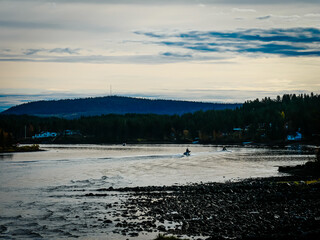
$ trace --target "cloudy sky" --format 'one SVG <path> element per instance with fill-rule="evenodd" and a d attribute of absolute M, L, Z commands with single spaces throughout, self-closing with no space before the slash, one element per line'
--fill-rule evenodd
<path fill-rule="evenodd" d="M 0 0 L 0 111 L 19 103 L 43 99 L 53 99 L 108 95 L 112 94 L 129 96 L 219 102 L 238 102 L 268 96 L 272 97 L 285 93 L 320 93 L 320 0 L 184 0 L 131 0 L 58 0 L 54 1 L 38 0 Z"/>

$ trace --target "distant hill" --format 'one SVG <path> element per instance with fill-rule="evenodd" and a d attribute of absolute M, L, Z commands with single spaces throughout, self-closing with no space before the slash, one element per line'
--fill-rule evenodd
<path fill-rule="evenodd" d="M 85 98 L 77 99 L 59 100 L 41 101 L 31 102 L 12 107 L 2 112 L 1 114 L 25 115 L 31 115 L 47 117 L 53 116 L 67 118 L 77 118 L 83 116 L 93 116 L 107 114 L 124 114 L 128 113 L 147 114 L 152 113 L 150 114 L 172 115 L 176 114 L 180 115 L 186 113 L 190 113 L 201 110 L 205 111 L 210 110 L 235 109 L 243 104 L 204 103 L 204 102 L 181 101 L 171 100 L 155 100 L 138 98 L 115 96 L 107 96 L 105 97 Z"/>

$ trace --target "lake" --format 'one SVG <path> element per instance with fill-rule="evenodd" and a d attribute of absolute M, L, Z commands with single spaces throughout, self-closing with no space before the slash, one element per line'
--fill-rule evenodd
<path fill-rule="evenodd" d="M 301 164 L 309 160 L 315 159 L 314 154 L 299 146 L 280 149 L 241 147 L 237 146 L 227 147 L 227 151 L 222 151 L 222 146 L 208 145 L 167 145 L 163 144 L 137 145 L 40 145 L 46 151 L 23 153 L 0 154 L 0 238 L 7 239 L 25 238 L 34 239 L 42 238 L 49 239 L 73 238 L 88 239 L 126 239 L 130 237 L 115 233 L 115 217 L 113 209 L 107 208 L 106 203 L 115 205 L 120 201 L 125 201 L 126 195 L 115 192 L 103 197 L 88 197 L 88 193 L 94 192 L 100 188 L 182 184 L 204 182 L 212 182 L 237 181 L 245 178 L 279 176 L 284 175 L 277 172 L 278 166 Z M 135 239 L 150 239 L 157 233 L 150 233 Z M 192 151 L 190 156 L 182 155 L 187 147 Z M 106 224 L 103 219 L 111 219 L 112 223 Z"/>

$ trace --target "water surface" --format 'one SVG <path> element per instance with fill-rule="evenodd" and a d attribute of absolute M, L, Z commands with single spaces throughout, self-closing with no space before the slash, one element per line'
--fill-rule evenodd
<path fill-rule="evenodd" d="M 81 239 L 126 239 L 130 237 L 114 233 L 115 218 L 113 209 L 106 207 L 109 203 L 114 203 L 125 200 L 126 196 L 118 193 L 111 193 L 103 197 L 87 197 L 86 194 L 93 192 L 100 188 L 136 186 L 182 184 L 198 182 L 237 180 L 252 177 L 281 176 L 277 171 L 277 166 L 301 164 L 309 160 L 314 159 L 314 155 L 299 149 L 277 149 L 234 147 L 228 147 L 228 151 L 222 151 L 222 146 L 201 145 L 69 145 L 41 145 L 43 152 L 0 154 L 0 238 L 9 239 L 34 239 L 49 238 L 54 239 L 79 237 Z M 182 154 L 188 146 L 191 151 L 191 156 L 187 157 Z M 150 239 L 155 233 L 144 236 L 140 235 L 137 239 Z M 110 224 L 104 223 L 105 218 L 114 222 Z"/>

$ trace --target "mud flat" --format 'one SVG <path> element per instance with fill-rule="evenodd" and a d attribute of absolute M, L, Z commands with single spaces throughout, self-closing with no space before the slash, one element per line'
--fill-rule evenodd
<path fill-rule="evenodd" d="M 288 176 L 284 177 L 250 179 L 239 182 L 213 183 L 203 183 L 179 186 L 147 187 L 97 189 L 97 194 L 91 195 L 102 195 L 106 192 L 113 191 L 125 192 L 129 196 L 118 210 L 118 214 L 122 216 L 115 226 L 118 233 L 132 237 L 136 237 L 147 232 L 159 232 L 163 234 L 173 235 L 189 239 L 319 239 L 320 235 L 320 183 L 318 178 Z"/>

